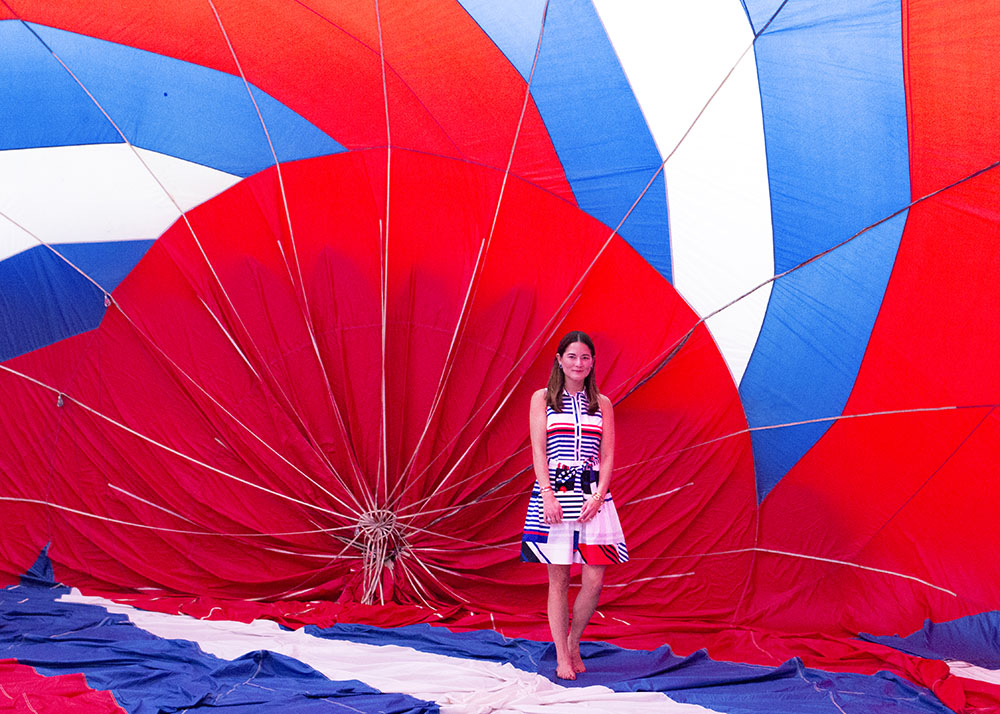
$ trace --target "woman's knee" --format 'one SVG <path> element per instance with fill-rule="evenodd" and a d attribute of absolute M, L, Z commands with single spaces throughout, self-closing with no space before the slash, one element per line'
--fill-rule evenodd
<path fill-rule="evenodd" d="M 550 588 L 557 588 L 561 590 L 568 590 L 571 573 L 570 566 L 566 565 L 548 564 L 548 577 Z"/>
<path fill-rule="evenodd" d="M 582 570 L 581 583 L 583 588 L 594 588 L 598 589 L 602 588 L 605 571 L 607 566 L 603 565 L 584 565 Z"/>

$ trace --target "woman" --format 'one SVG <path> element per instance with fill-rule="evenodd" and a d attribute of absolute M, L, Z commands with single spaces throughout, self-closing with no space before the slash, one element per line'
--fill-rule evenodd
<path fill-rule="evenodd" d="M 585 669 L 579 650 L 580 639 L 598 603 L 606 565 L 629 560 L 621 527 L 609 489 L 613 465 L 615 431 L 611 400 L 597 391 L 594 369 L 594 342 L 583 332 L 573 331 L 560 340 L 547 387 L 532 394 L 530 410 L 530 431 L 535 479 L 522 539 L 522 561 L 546 563 L 548 571 L 548 618 L 557 657 L 556 677 L 572 680 Z M 574 602 L 570 621 L 568 595 L 571 563 L 582 563 L 582 587 Z"/>

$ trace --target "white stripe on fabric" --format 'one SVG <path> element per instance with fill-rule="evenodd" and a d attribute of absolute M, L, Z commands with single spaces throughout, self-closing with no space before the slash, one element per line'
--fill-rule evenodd
<path fill-rule="evenodd" d="M 675 702 L 660 692 L 616 692 L 604 686 L 563 687 L 539 675 L 522 671 L 510 665 L 427 653 L 395 645 L 372 645 L 315 637 L 301 630 L 285 631 L 272 621 L 259 620 L 249 623 L 199 620 L 188 616 L 143 611 L 99 597 L 85 596 L 75 589 L 58 601 L 95 605 L 127 616 L 134 625 L 158 637 L 193 641 L 207 653 L 228 660 L 259 650 L 269 650 L 300 660 L 335 681 L 358 680 L 382 692 L 402 693 L 437 703 L 443 714 L 470 714 L 482 712 L 497 714 L 578 714 L 582 712 L 682 714 L 710 714 L 714 711 L 700 706 Z"/>
<path fill-rule="evenodd" d="M 37 246 L 40 240 L 50 244 L 155 239 L 180 216 L 176 207 L 149 173 L 151 169 L 184 212 L 200 204 L 240 181 L 240 177 L 159 153 L 136 148 L 149 168 L 140 163 L 127 143 L 36 148 L 0 152 L 0 212 L 33 233 L 33 237 L 0 217 L 0 260 Z"/>
<path fill-rule="evenodd" d="M 962 661 L 947 661 L 951 674 L 969 679 L 985 682 L 996 685 L 1000 685 L 1000 670 L 989 669 L 975 665 Z"/>
<path fill-rule="evenodd" d="M 730 70 L 736 68 L 665 166 L 669 210 L 672 271 L 675 287 L 700 316 L 706 316 L 774 275 L 770 202 L 760 100 L 753 52 L 749 52 L 737 66 L 740 55 L 751 45 L 753 34 L 740 0 L 701 0 L 696 3 L 625 3 L 614 0 L 594 0 L 662 156 L 670 154 Z M 761 327 L 770 293 L 770 284 L 706 321 L 738 385 L 742 378 Z"/>

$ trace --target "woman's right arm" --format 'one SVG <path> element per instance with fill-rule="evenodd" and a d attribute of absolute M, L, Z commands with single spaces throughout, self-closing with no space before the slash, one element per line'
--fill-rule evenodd
<path fill-rule="evenodd" d="M 546 419 L 545 388 L 535 392 L 532 396 L 530 407 L 529 429 L 532 453 L 534 472 L 542 490 L 542 500 L 545 523 L 560 523 L 562 519 L 562 511 L 560 503 L 555 497 L 549 478 L 548 462 L 546 454 Z"/>

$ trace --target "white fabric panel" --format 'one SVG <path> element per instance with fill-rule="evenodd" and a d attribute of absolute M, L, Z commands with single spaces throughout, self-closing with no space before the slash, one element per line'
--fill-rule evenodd
<path fill-rule="evenodd" d="M 951 674 L 958 676 L 985 682 L 996 685 L 1000 685 L 1000 670 L 994 670 L 985 668 L 965 662 L 964 661 L 948 661 L 948 663 Z"/>
<path fill-rule="evenodd" d="M 0 260 L 41 244 L 155 239 L 180 216 L 175 203 L 185 212 L 238 182 L 240 177 L 159 153 L 131 148 L 124 144 L 103 144 L 0 151 Z"/>
<path fill-rule="evenodd" d="M 752 49 L 739 60 L 754 38 L 740 0 L 702 0 L 684 3 L 629 0 L 594 0 L 663 158 L 680 145 L 665 165 L 670 223 L 674 286 L 700 316 L 707 316 L 773 276 L 773 247 L 766 160 L 758 83 Z M 742 378 L 761 327 L 770 292 L 769 285 L 706 321 L 737 382 Z M 736 69 L 699 119 L 698 114 L 734 65 Z M 693 122 L 695 127 L 682 139 Z"/>
<path fill-rule="evenodd" d="M 700 706 L 675 702 L 662 693 L 616 692 L 604 686 L 562 687 L 539 675 L 522 671 L 509 664 L 471 660 L 422 652 L 410 648 L 391 645 L 380 646 L 319 638 L 300 630 L 282 630 L 276 622 L 260 620 L 247 624 L 227 621 L 205 621 L 182 615 L 171 615 L 140 610 L 99 597 L 85 596 L 75 589 L 61 597 L 60 601 L 96 605 L 127 616 L 133 624 L 161 638 L 180 639 L 196 642 L 204 652 L 230 661 L 250 652 L 268 650 L 298 659 L 335 681 L 358 680 L 382 692 L 401 693 L 438 703 L 443 714 L 575 714 L 582 712 L 617 714 L 712 714 L 712 710 Z"/>

